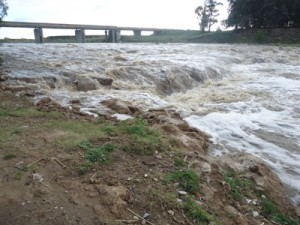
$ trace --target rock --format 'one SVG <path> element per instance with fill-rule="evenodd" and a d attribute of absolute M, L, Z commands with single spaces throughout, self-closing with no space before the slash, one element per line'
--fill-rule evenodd
<path fill-rule="evenodd" d="M 237 209 L 236 209 L 232 206 L 228 205 L 224 207 L 225 212 L 231 215 L 237 215 L 238 213 Z"/>
<path fill-rule="evenodd" d="M 144 174 L 144 178 L 148 178 L 150 176 L 148 174 Z"/>
<path fill-rule="evenodd" d="M 144 219 L 148 219 L 150 216 L 150 214 L 146 212 L 147 213 L 144 213 L 143 217 Z"/>
<path fill-rule="evenodd" d="M 205 162 L 204 164 L 203 162 L 202 168 L 202 172 L 205 173 L 211 173 L 212 170 L 210 164 Z"/>
<path fill-rule="evenodd" d="M 117 99 L 112 99 L 110 100 L 105 100 L 101 102 L 102 104 L 118 113 L 123 114 L 131 115 L 132 113 L 129 108 L 128 105 L 122 102 L 115 100 Z"/>
<path fill-rule="evenodd" d="M 96 77 L 92 77 L 92 78 L 97 80 L 101 85 L 107 86 L 111 86 L 113 82 L 113 79 L 102 75 L 100 75 Z"/>
<path fill-rule="evenodd" d="M 43 97 L 43 98 L 39 100 L 36 104 L 38 106 L 47 104 L 51 102 L 52 101 L 50 97 Z"/>
<path fill-rule="evenodd" d="M 96 84 L 95 80 L 91 79 L 93 78 L 85 77 L 80 77 L 78 80 L 78 82 L 77 87 L 78 91 L 83 91 L 85 92 L 98 89 L 97 85 Z"/>
<path fill-rule="evenodd" d="M 258 217 L 259 215 L 260 214 L 256 211 L 253 211 L 252 215 L 253 213 L 253 217 Z"/>
<path fill-rule="evenodd" d="M 169 215 L 173 216 L 175 213 L 173 210 L 169 210 L 167 211 Z"/>

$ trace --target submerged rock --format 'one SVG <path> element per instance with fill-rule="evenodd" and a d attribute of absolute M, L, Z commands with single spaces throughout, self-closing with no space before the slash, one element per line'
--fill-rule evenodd
<path fill-rule="evenodd" d="M 83 91 L 85 92 L 98 89 L 97 85 L 94 79 L 87 77 L 80 77 L 78 80 L 77 87 L 78 91 Z"/>

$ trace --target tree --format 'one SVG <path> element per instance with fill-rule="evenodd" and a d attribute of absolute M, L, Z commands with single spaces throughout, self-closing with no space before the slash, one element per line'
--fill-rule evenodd
<path fill-rule="evenodd" d="M 299 26 L 300 4 L 300 0 L 228 0 L 229 4 L 229 8 L 228 10 L 229 14 L 228 18 L 225 22 L 227 27 L 244 28 L 265 28 L 280 27 Z"/>
<path fill-rule="evenodd" d="M 217 18 L 219 15 L 219 11 L 216 7 L 223 4 L 215 0 L 205 0 L 204 5 L 202 6 L 198 6 L 195 10 L 195 14 L 196 12 L 199 21 L 200 29 L 203 33 L 204 32 L 206 27 L 208 27 L 208 30 L 210 33 L 212 25 L 218 22 Z"/>
<path fill-rule="evenodd" d="M 199 21 L 200 30 L 203 32 L 204 32 L 206 27 L 207 27 L 208 23 L 208 18 L 206 6 L 202 7 L 204 6 L 199 6 L 195 9 L 195 13 L 197 14 L 197 17 Z"/>
<path fill-rule="evenodd" d="M 8 6 L 6 0 L 0 0 L 0 21 L 1 21 L 3 17 L 7 15 Z"/>

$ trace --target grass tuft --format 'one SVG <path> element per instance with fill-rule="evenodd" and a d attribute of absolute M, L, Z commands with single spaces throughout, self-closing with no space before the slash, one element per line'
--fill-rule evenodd
<path fill-rule="evenodd" d="M 210 224 L 211 218 L 211 216 L 203 209 L 197 204 L 197 202 L 190 198 L 188 198 L 184 205 L 184 210 L 188 218 L 195 222 L 196 224 L 203 225 Z"/>
<path fill-rule="evenodd" d="M 171 181 L 175 181 L 179 183 L 180 187 L 184 189 L 187 192 L 191 194 L 193 194 L 197 192 L 199 192 L 199 187 L 200 179 L 196 172 L 194 170 L 190 169 L 187 169 L 183 170 L 177 171 L 168 175 L 167 174 L 166 180 L 167 182 Z"/>
<path fill-rule="evenodd" d="M 300 225 L 300 221 L 299 219 L 295 219 L 284 215 L 280 212 L 274 202 L 271 201 L 267 199 L 263 199 L 261 205 L 262 203 L 263 212 L 265 216 L 266 216 L 278 224 L 283 225 Z"/>

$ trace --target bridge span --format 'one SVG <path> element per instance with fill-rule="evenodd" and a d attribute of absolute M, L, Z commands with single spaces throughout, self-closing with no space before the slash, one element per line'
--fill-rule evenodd
<path fill-rule="evenodd" d="M 113 43 L 120 42 L 121 38 L 121 31 L 133 31 L 134 36 L 141 36 L 141 31 L 151 31 L 157 34 L 163 31 L 174 31 L 179 29 L 164 29 L 156 28 L 134 27 L 120 27 L 116 26 L 96 25 L 72 24 L 48 23 L 24 22 L 20 22 L 0 21 L 0 27 L 19 28 L 33 28 L 34 32 L 35 42 L 38 43 L 44 43 L 43 29 L 71 29 L 75 30 L 75 36 L 78 43 L 85 43 L 85 30 L 104 30 L 108 41 Z"/>

